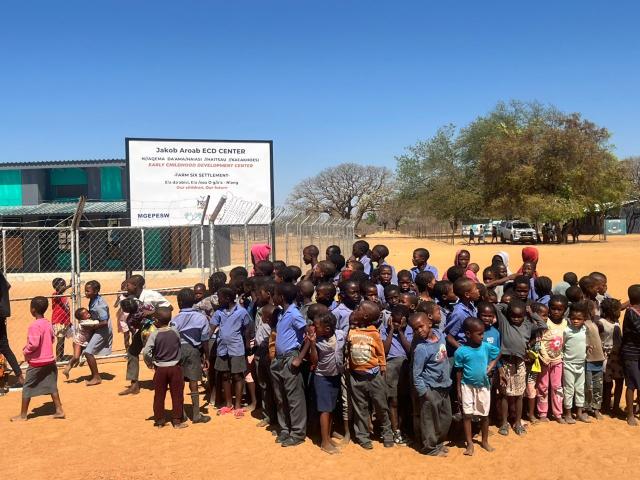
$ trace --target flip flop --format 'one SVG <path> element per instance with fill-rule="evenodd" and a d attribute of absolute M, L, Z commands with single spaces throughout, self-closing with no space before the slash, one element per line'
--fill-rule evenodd
<path fill-rule="evenodd" d="M 239 409 L 233 411 L 233 413 L 234 417 L 237 419 L 244 417 L 245 411 L 244 407 Z"/>
<path fill-rule="evenodd" d="M 221 408 L 217 411 L 217 415 L 220 416 L 228 414 L 235 412 L 234 411 L 232 407 L 226 407 L 226 406 Z"/>

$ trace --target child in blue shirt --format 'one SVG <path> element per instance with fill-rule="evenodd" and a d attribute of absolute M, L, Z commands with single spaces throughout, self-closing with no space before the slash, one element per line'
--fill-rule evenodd
<path fill-rule="evenodd" d="M 387 361 L 387 369 L 385 377 L 387 388 L 387 396 L 394 442 L 399 445 L 407 443 L 400 429 L 400 416 L 398 410 L 399 398 L 403 392 L 407 392 L 409 366 L 408 361 L 408 355 L 410 351 L 413 337 L 413 330 L 408 324 L 408 318 L 412 311 L 405 305 L 400 304 L 393 307 L 387 324 L 379 327 Z"/>
<path fill-rule="evenodd" d="M 218 415 L 233 413 L 235 417 L 240 418 L 245 414 L 241 406 L 241 402 L 244 384 L 244 374 L 247 369 L 247 364 L 245 354 L 245 331 L 251 323 L 251 319 L 246 309 L 236 303 L 236 294 L 229 286 L 218 289 L 218 300 L 220 308 L 215 312 L 211 322 L 212 326 L 217 329 L 217 356 L 215 362 L 215 370 L 221 374 L 225 402 L 225 406 L 218 411 Z M 232 381 L 235 395 L 235 405 L 232 406 Z"/>
<path fill-rule="evenodd" d="M 424 454 L 434 456 L 447 456 L 448 449 L 444 444 L 452 419 L 449 391 L 452 382 L 449 372 L 445 336 L 436 329 L 432 328 L 431 318 L 426 313 L 417 312 L 410 317 L 410 324 L 417 339 L 413 354 L 412 371 L 412 377 L 414 386 L 419 399 L 421 451 Z"/>
<path fill-rule="evenodd" d="M 495 346 L 483 341 L 485 326 L 482 321 L 476 318 L 470 317 L 463 321 L 463 328 L 467 342 L 456 350 L 454 358 L 454 366 L 456 370 L 456 380 L 458 395 L 462 404 L 464 430 L 467 447 L 464 454 L 470 456 L 474 454 L 473 438 L 471 421 L 473 416 L 481 416 L 481 430 L 482 436 L 481 447 L 488 451 L 494 451 L 488 441 L 488 417 L 490 409 L 490 381 L 487 373 L 493 370 L 500 356 L 500 350 Z"/>

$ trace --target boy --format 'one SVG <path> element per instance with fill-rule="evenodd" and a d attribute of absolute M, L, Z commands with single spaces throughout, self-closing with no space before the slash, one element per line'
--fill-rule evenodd
<path fill-rule="evenodd" d="M 628 287 L 629 306 L 625 312 L 622 328 L 622 342 L 621 351 L 626 388 L 627 422 L 630 426 L 637 426 L 638 422 L 634 415 L 634 399 L 637 391 L 640 387 L 640 284 L 635 284 Z"/>
<path fill-rule="evenodd" d="M 389 254 L 389 249 L 384 245 L 375 245 L 371 251 L 371 260 L 375 262 L 379 268 L 383 266 L 387 266 L 391 268 L 392 273 L 391 284 L 397 284 L 397 279 L 396 272 L 395 268 L 386 262 L 386 258 Z"/>
<path fill-rule="evenodd" d="M 482 438 L 481 447 L 490 452 L 494 450 L 488 443 L 488 417 L 490 409 L 490 388 L 491 384 L 487 374 L 494 368 L 500 356 L 500 349 L 482 340 L 486 328 L 480 319 L 469 317 L 464 321 L 463 326 L 467 340 L 466 344 L 457 349 L 455 353 L 456 382 L 458 395 L 462 403 L 464 430 L 467 447 L 464 454 L 470 456 L 474 454 L 474 449 L 471 420 L 473 416 L 480 416 Z"/>
<path fill-rule="evenodd" d="M 480 293 L 476 283 L 466 277 L 462 277 L 457 279 L 453 285 L 453 291 L 460 301 L 454 305 L 453 311 L 449 315 L 444 330 L 444 334 L 446 335 L 448 355 L 452 362 L 455 351 L 465 340 L 465 333 L 463 329 L 463 323 L 466 318 L 477 316 L 477 310 L 474 303 L 480 299 Z"/>
<path fill-rule="evenodd" d="M 448 366 L 445 336 L 436 329 L 433 329 L 431 320 L 427 314 L 418 312 L 412 315 L 409 322 L 418 340 L 413 353 L 412 376 L 414 385 L 419 399 L 420 413 L 421 453 L 433 456 L 446 456 L 448 449 L 444 444 L 451 422 L 452 417 L 449 390 L 452 383 Z M 437 311 L 434 304 L 432 310 Z"/>
<path fill-rule="evenodd" d="M 501 415 L 502 424 L 499 430 L 500 435 L 508 435 L 509 431 L 508 415 L 510 411 L 515 412 L 515 417 L 512 425 L 516 435 L 525 435 L 526 431 L 521 422 L 523 403 L 523 397 L 526 387 L 526 372 L 525 359 L 529 342 L 535 327 L 534 323 L 527 318 L 526 303 L 514 297 L 508 305 L 501 304 L 497 305 L 497 323 L 501 338 L 501 359 L 502 365 L 499 370 L 501 387 Z M 506 306 L 506 318 L 504 312 Z"/>
<path fill-rule="evenodd" d="M 417 248 L 413 252 L 412 262 L 414 266 L 410 271 L 414 281 L 417 274 L 424 271 L 428 271 L 432 272 L 437 282 L 438 279 L 438 269 L 434 266 L 427 263 L 430 257 L 430 254 L 428 250 L 424 248 Z"/>
<path fill-rule="evenodd" d="M 335 285 L 331 282 L 317 284 L 315 293 L 316 297 L 316 302 L 324 305 L 328 307 L 332 311 L 339 305 L 335 300 L 336 293 L 336 289 Z"/>
<path fill-rule="evenodd" d="M 28 366 L 22 392 L 21 414 L 14 417 L 10 421 L 27 421 L 30 399 L 35 396 L 51 395 L 55 408 L 54 419 L 64 419 L 65 417 L 57 387 L 57 369 L 53 352 L 53 342 L 55 338 L 52 325 L 44 316 L 48 306 L 48 301 L 45 297 L 39 296 L 32 299 L 30 305 L 30 313 L 35 320 L 29 325 L 27 343 L 23 350 Z"/>
<path fill-rule="evenodd" d="M 358 283 L 349 280 L 344 282 L 340 285 L 340 303 L 331 311 L 337 319 L 337 329 L 342 330 L 346 337 L 348 333 L 349 327 L 349 317 L 362 300 L 360 287 Z"/>
<path fill-rule="evenodd" d="M 341 255 L 341 249 L 339 246 L 335 245 L 331 245 L 326 248 L 325 254 L 327 260 L 332 260 L 329 258 L 333 255 Z"/>
<path fill-rule="evenodd" d="M 260 315 L 256 315 L 256 328 L 255 339 L 254 362 L 256 374 L 256 381 L 260 390 L 261 408 L 261 419 L 257 426 L 260 427 L 267 427 L 275 423 L 276 419 L 276 410 L 274 394 L 270 371 L 269 344 L 269 340 L 272 330 L 272 325 L 276 324 L 274 319 L 276 307 L 270 303 L 271 299 L 269 295 L 269 299 L 262 305 L 263 299 L 258 298 L 259 306 L 258 310 Z"/>
<path fill-rule="evenodd" d="M 582 422 L 589 423 L 590 419 L 583 411 L 585 400 L 585 365 L 587 350 L 587 340 L 585 322 L 590 316 L 588 303 L 584 302 L 579 302 L 571 305 L 569 309 L 569 319 L 568 326 L 564 333 L 563 366 L 564 419 L 567 424 L 576 424 L 571 412 L 575 405 L 576 411 L 576 419 Z"/>
<path fill-rule="evenodd" d="M 300 297 L 300 305 L 301 305 L 299 309 L 301 314 L 309 324 L 308 320 L 307 313 L 309 308 L 313 303 L 313 296 L 315 292 L 315 287 L 312 281 L 308 280 L 302 280 L 298 285 Z"/>
<path fill-rule="evenodd" d="M 184 401 L 183 397 L 184 385 L 183 371 L 180 365 L 181 353 L 181 338 L 179 333 L 168 325 L 171 320 L 171 309 L 166 307 L 159 307 L 155 314 L 157 330 L 152 331 L 142 352 L 144 360 L 148 367 L 155 370 L 153 379 L 154 387 L 154 399 L 153 403 L 154 419 L 154 427 L 162 428 L 166 423 L 164 406 L 167 388 L 169 388 L 172 401 L 172 424 L 174 428 L 181 429 L 188 426 L 183 420 L 183 409 Z"/>
<path fill-rule="evenodd" d="M 358 240 L 353 244 L 352 251 L 352 255 L 355 260 L 359 261 L 363 265 L 364 269 L 364 273 L 368 276 L 370 276 L 372 270 L 369 245 L 366 241 L 362 240 Z"/>
<path fill-rule="evenodd" d="M 297 446 L 305 441 L 307 416 L 305 395 L 303 378 L 300 370 L 292 366 L 293 360 L 298 357 L 302 345 L 304 332 L 307 324 L 295 304 L 298 293 L 297 287 L 291 284 L 283 283 L 276 287 L 274 303 L 280 306 L 283 312 L 278 320 L 276 325 L 277 333 L 275 340 L 275 357 L 270 365 L 275 396 L 277 404 L 277 415 L 280 431 L 275 442 L 285 447 Z"/>
<path fill-rule="evenodd" d="M 129 348 L 127 350 L 127 364 L 126 379 L 130 381 L 130 385 L 118 394 L 122 396 L 139 394 L 140 391 L 138 379 L 139 375 L 139 355 L 143 349 L 144 343 L 142 339 L 142 329 L 138 328 L 133 334 Z M 140 275 L 133 275 L 126 280 L 126 289 L 128 297 L 137 299 L 144 304 L 151 304 L 155 307 L 163 306 L 170 307 L 171 305 L 162 295 L 153 290 L 145 289 L 145 279 Z"/>
<path fill-rule="evenodd" d="M 394 443 L 402 446 L 406 441 L 400 429 L 399 403 L 405 403 L 398 400 L 404 400 L 408 391 L 408 379 L 409 367 L 408 356 L 411 349 L 411 344 L 413 337 L 413 330 L 406 322 L 413 311 L 405 305 L 401 304 L 394 307 L 391 311 L 390 317 L 386 325 L 381 325 L 379 330 L 385 353 L 387 366 L 385 377 L 387 389 L 387 397 Z"/>
<path fill-rule="evenodd" d="M 218 345 L 214 369 L 221 374 L 225 401 L 225 406 L 218 411 L 218 415 L 224 415 L 232 413 L 237 419 L 245 415 L 241 405 L 244 383 L 244 374 L 247 369 L 247 363 L 245 355 L 245 345 L 246 329 L 251 324 L 251 319 L 246 309 L 236 303 L 236 294 L 230 287 L 223 287 L 218 292 L 219 309 L 214 314 L 211 324 L 217 331 Z M 235 403 L 233 405 L 232 391 L 232 382 L 234 387 Z"/>
<path fill-rule="evenodd" d="M 368 450 L 373 448 L 369 434 L 369 402 L 373 404 L 376 414 L 376 419 L 380 422 L 382 429 L 383 444 L 385 448 L 393 447 L 394 443 L 385 391 L 384 377 L 386 369 L 386 362 L 383 345 L 377 328 L 373 325 L 378 319 L 380 315 L 380 308 L 375 302 L 363 301 L 353 313 L 352 321 L 354 328 L 350 329 L 347 339 L 347 354 L 350 372 L 349 381 L 349 392 L 352 400 L 354 416 L 354 430 L 356 439 L 361 447 Z"/>
<path fill-rule="evenodd" d="M 311 267 L 305 275 L 304 279 L 310 280 L 312 278 L 314 270 L 318 262 L 319 250 L 317 246 L 313 245 L 309 245 L 304 248 L 302 252 L 303 259 L 303 263 Z"/>
<path fill-rule="evenodd" d="M 63 278 L 56 278 L 51 282 L 54 289 L 52 301 L 52 307 L 51 322 L 53 326 L 56 338 L 56 360 L 62 362 L 64 354 L 64 342 L 69 333 L 71 325 L 69 304 L 68 299 L 63 293 L 69 288 Z"/>
<path fill-rule="evenodd" d="M 190 394 L 193 408 L 192 423 L 208 423 L 212 418 L 200 413 L 199 403 L 198 384 L 202 377 L 202 371 L 209 369 L 207 364 L 208 344 L 210 333 L 209 321 L 206 316 L 193 308 L 196 298 L 194 290 L 185 287 L 178 292 L 177 299 L 180 311 L 171 322 L 171 326 L 179 333 L 181 354 L 180 363 L 184 378 L 189 381 Z"/>

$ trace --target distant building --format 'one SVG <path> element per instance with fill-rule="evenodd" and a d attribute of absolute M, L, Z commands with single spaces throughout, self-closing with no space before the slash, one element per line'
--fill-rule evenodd
<path fill-rule="evenodd" d="M 85 160 L 9 163 L 0 164 L 0 222 L 3 226 L 16 225 L 50 225 L 55 224 L 73 214 L 79 197 L 84 195 L 88 200 L 84 215 L 104 226 L 108 220 L 113 220 L 118 224 L 127 221 L 127 204 L 128 180 L 125 159 L 110 159 L 106 160 Z"/>

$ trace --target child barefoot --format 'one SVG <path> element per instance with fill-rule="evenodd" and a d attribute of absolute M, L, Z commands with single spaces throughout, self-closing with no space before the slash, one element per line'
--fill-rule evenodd
<path fill-rule="evenodd" d="M 320 414 L 320 425 L 322 442 L 321 446 L 322 450 L 330 454 L 338 453 L 339 451 L 331 439 L 332 419 L 332 413 L 335 409 L 340 388 L 343 368 L 343 351 L 345 343 L 345 334 L 340 330 L 336 330 L 336 319 L 331 313 L 327 312 L 315 317 L 313 323 L 313 328 L 307 335 L 310 345 L 310 352 L 311 367 L 314 373 L 313 379 L 317 409 Z"/>
<path fill-rule="evenodd" d="M 602 411 L 608 413 L 612 416 L 616 416 L 622 413 L 620 409 L 620 401 L 623 389 L 624 379 L 620 355 L 620 351 L 622 340 L 622 333 L 619 321 L 621 309 L 621 301 L 611 298 L 605 298 L 601 303 L 600 333 L 605 359 L 603 367 L 604 371 L 603 400 Z M 611 397 L 613 389 L 613 406 L 611 403 Z"/>
<path fill-rule="evenodd" d="M 78 323 L 73 336 L 73 346 L 74 348 L 73 355 L 62 372 L 68 381 L 71 369 L 78 365 L 82 353 L 93 333 L 93 326 L 97 325 L 98 321 L 91 319 L 91 314 L 87 308 L 81 307 L 75 311 L 74 315 Z"/>
<path fill-rule="evenodd" d="M 488 442 L 488 417 L 490 409 L 490 381 L 487 373 L 493 370 L 500 356 L 500 350 L 496 347 L 483 341 L 485 329 L 483 322 L 477 318 L 469 317 L 462 323 L 467 342 L 456 350 L 454 357 L 454 367 L 456 371 L 456 380 L 458 396 L 461 400 L 462 406 L 465 437 L 467 447 L 464 454 L 470 456 L 474 454 L 474 449 L 471 420 L 473 416 L 481 416 L 481 430 L 482 436 L 481 447 L 490 452 L 494 450 Z"/>
<path fill-rule="evenodd" d="M 634 411 L 633 407 L 635 394 L 640 387 L 640 284 L 636 284 L 628 287 L 629 305 L 626 311 L 623 322 L 623 331 L 621 352 L 622 354 L 625 382 L 627 387 L 626 394 L 627 423 L 631 426 L 637 426 L 638 422 L 634 415 Z"/>
<path fill-rule="evenodd" d="M 55 338 L 52 325 L 44 316 L 48 306 L 48 300 L 42 296 L 31 299 L 30 312 L 35 319 L 29 327 L 27 343 L 23 350 L 26 359 L 29 364 L 22 392 L 22 401 L 20 415 L 13 417 L 10 421 L 26 421 L 30 402 L 31 397 L 43 395 L 51 395 L 55 408 L 53 418 L 61 419 L 65 417 L 57 387 L 57 369 L 53 352 L 53 342 Z"/>

